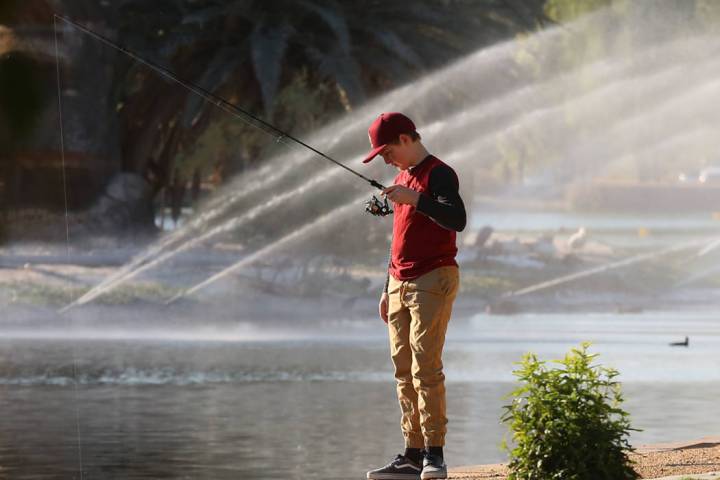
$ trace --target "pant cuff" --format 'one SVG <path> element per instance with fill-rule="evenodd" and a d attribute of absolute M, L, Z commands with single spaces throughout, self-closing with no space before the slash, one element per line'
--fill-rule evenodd
<path fill-rule="evenodd" d="M 405 444 L 406 448 L 419 448 L 421 449 L 425 447 L 425 443 L 423 439 L 422 435 L 416 434 L 412 434 L 404 433 L 405 440 Z"/>
<path fill-rule="evenodd" d="M 429 447 L 431 446 L 436 447 L 443 447 L 445 444 L 445 440 L 444 435 L 432 435 L 434 436 L 425 437 L 424 440 L 424 444 Z"/>

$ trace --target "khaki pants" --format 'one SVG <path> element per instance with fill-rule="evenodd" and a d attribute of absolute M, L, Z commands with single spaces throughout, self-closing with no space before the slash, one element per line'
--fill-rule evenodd
<path fill-rule="evenodd" d="M 397 384 L 397 393 L 402 415 L 401 425 L 407 448 L 422 448 L 426 446 L 444 446 L 447 420 L 443 366 L 441 357 L 448 323 L 459 284 L 459 269 L 453 265 L 438 268 L 414 280 L 400 281 L 390 276 L 389 286 L 388 323 L 391 352 Z"/>

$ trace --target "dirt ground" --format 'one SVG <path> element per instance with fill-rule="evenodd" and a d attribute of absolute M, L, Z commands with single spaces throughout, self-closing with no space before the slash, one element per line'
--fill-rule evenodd
<path fill-rule="evenodd" d="M 635 469 L 643 479 L 647 479 L 678 475 L 700 474 L 720 471 L 720 437 L 713 437 L 690 442 L 673 444 L 651 445 L 639 447 L 636 452 L 630 455 L 631 460 L 635 463 Z M 451 468 L 449 478 L 454 479 L 477 480 L 505 480 L 508 472 L 507 467 L 501 464 L 495 465 L 485 465 Z"/>

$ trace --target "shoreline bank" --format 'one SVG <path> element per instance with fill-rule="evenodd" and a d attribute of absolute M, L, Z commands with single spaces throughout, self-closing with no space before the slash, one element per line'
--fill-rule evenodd
<path fill-rule="evenodd" d="M 710 436 L 691 441 L 641 445 L 637 447 L 635 452 L 630 454 L 630 458 L 636 465 L 636 471 L 640 474 L 642 479 L 667 480 L 689 476 L 706 474 L 711 476 L 702 478 L 713 478 L 713 472 L 720 478 L 720 436 Z M 478 480 L 506 480 L 508 472 L 507 464 L 487 464 L 455 467 L 449 469 L 449 479 Z"/>

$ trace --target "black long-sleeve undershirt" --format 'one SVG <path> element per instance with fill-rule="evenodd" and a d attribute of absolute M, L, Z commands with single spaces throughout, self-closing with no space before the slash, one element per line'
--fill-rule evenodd
<path fill-rule="evenodd" d="M 430 218 L 436 223 L 444 228 L 459 232 L 465 229 L 466 223 L 466 213 L 464 204 L 459 194 L 458 185 L 455 174 L 451 168 L 445 165 L 439 165 L 432 169 L 429 178 L 429 189 L 430 195 L 421 194 L 416 209 Z"/>
<path fill-rule="evenodd" d="M 465 229 L 467 219 L 465 207 L 462 199 L 459 194 L 459 186 L 455 174 L 449 166 L 443 165 L 437 165 L 430 173 L 428 185 L 429 194 L 421 194 L 416 207 L 417 211 L 427 216 L 443 228 L 459 232 Z M 389 276 L 388 272 L 383 292 L 388 292 Z M 388 262 L 389 268 L 391 256 L 391 251 Z"/>

